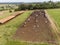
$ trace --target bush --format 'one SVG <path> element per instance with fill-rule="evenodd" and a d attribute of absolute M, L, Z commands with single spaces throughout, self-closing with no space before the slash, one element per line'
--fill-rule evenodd
<path fill-rule="evenodd" d="M 12 11 L 13 10 L 9 10 L 10 14 Z"/>
<path fill-rule="evenodd" d="M 37 3 L 25 4 L 20 4 L 18 7 L 20 8 L 14 10 L 16 11 L 23 10 L 27 10 L 28 8 L 28 10 L 41 9 L 49 9 L 56 8 L 60 8 L 60 2 L 54 2 L 50 1 L 48 2 Z"/>

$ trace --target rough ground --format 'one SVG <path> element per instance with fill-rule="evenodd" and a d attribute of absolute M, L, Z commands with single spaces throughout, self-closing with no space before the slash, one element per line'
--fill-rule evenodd
<path fill-rule="evenodd" d="M 38 42 L 45 42 L 52 43 L 56 43 L 56 38 L 57 38 L 53 30 L 51 29 L 50 24 L 50 23 L 45 15 L 44 11 L 34 11 L 30 16 L 18 29 L 14 35 L 13 38 L 16 39 L 16 38 L 24 41 Z"/>

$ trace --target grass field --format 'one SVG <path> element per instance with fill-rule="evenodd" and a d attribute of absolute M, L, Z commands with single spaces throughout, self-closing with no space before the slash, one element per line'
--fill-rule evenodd
<path fill-rule="evenodd" d="M 48 13 L 51 17 L 55 23 L 59 31 L 60 29 L 60 9 L 48 9 L 47 11 Z"/>
<path fill-rule="evenodd" d="M 10 13 L 7 9 L 7 11 L 3 11 L 1 12 L 0 10 L 0 19 L 7 17 L 15 12 Z"/>

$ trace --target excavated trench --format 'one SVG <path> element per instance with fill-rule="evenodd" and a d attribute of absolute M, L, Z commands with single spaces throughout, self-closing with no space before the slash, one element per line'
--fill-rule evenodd
<path fill-rule="evenodd" d="M 45 42 L 52 43 L 56 43 L 57 37 L 53 30 L 52 29 L 50 25 L 50 23 L 46 16 L 45 17 L 45 12 L 42 10 L 37 11 L 39 10 L 35 11 L 34 11 L 26 21 L 19 27 L 13 37 L 15 39 L 19 39 L 23 41 L 27 41 L 36 42 Z"/>

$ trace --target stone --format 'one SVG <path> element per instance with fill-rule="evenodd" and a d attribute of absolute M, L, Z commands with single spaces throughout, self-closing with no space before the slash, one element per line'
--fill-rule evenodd
<path fill-rule="evenodd" d="M 39 25 L 36 26 L 39 27 Z"/>
<path fill-rule="evenodd" d="M 30 18 L 27 20 L 30 21 Z"/>
<path fill-rule="evenodd" d="M 38 17 L 38 15 L 35 16 Z"/>
<path fill-rule="evenodd" d="M 22 33 L 24 33 L 23 31 Z"/>
<path fill-rule="evenodd" d="M 32 26 L 35 28 L 36 28 L 36 25 Z"/>
<path fill-rule="evenodd" d="M 26 26 L 25 24 L 24 27 Z"/>
<path fill-rule="evenodd" d="M 39 20 L 36 20 L 36 24 L 38 21 Z"/>
<path fill-rule="evenodd" d="M 26 22 L 25 23 L 26 25 Z"/>
<path fill-rule="evenodd" d="M 48 23 L 48 21 L 45 21 L 45 23 Z"/>

